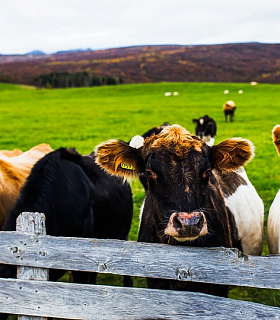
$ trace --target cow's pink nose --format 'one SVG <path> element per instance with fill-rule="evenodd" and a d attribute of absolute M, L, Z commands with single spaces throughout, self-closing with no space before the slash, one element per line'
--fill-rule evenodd
<path fill-rule="evenodd" d="M 205 216 L 203 212 L 196 211 L 191 213 L 183 212 L 176 212 L 171 215 L 169 221 L 165 230 L 165 234 L 171 236 L 180 241 L 193 240 L 200 236 L 207 234 L 207 225 Z"/>
<path fill-rule="evenodd" d="M 199 228 L 200 225 L 203 226 L 204 218 L 203 220 L 203 215 L 200 213 L 193 213 L 191 214 L 183 212 L 181 212 L 176 214 L 171 218 L 170 218 L 173 224 L 174 228 L 183 228 L 189 226 L 195 226 Z"/>

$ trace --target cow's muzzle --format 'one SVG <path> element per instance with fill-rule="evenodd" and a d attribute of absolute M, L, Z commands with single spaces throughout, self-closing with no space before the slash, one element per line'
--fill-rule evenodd
<path fill-rule="evenodd" d="M 207 226 L 206 218 L 203 212 L 196 211 L 191 213 L 183 212 L 174 212 L 170 217 L 167 225 L 164 231 L 166 235 L 170 236 L 174 238 L 178 241 L 191 241 L 201 236 L 206 235 L 208 231 Z"/>

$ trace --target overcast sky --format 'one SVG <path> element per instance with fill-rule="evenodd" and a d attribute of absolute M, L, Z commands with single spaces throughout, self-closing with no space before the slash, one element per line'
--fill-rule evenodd
<path fill-rule="evenodd" d="M 123 0 L 0 0 L 0 54 L 25 53 L 38 49 L 50 54 L 57 51 L 82 48 L 102 49 L 133 45 L 174 44 L 192 45 L 201 44 L 213 44 L 247 42 L 280 43 L 280 0 Z"/>

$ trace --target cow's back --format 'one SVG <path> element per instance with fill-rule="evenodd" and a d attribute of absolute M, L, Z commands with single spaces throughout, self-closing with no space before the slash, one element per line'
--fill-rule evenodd
<path fill-rule="evenodd" d="M 16 149 L 7 155 L 7 153 L 2 154 L 0 157 L 0 227 L 1 229 L 8 213 L 12 207 L 15 203 L 19 195 L 20 188 L 21 188 L 35 163 L 45 155 L 53 150 L 51 148 L 48 144 L 42 144 L 32 148 L 24 153 L 20 152 Z"/>
<path fill-rule="evenodd" d="M 94 233 L 105 228 L 102 225 L 96 226 L 100 215 L 106 223 L 105 217 L 110 218 L 115 212 L 118 217 L 119 203 L 116 203 L 116 208 L 112 204 L 111 197 L 114 197 L 115 190 L 122 195 L 119 202 L 123 204 L 123 207 L 129 208 L 129 199 L 132 207 L 131 192 L 129 186 L 124 187 L 119 180 L 117 184 L 114 178 L 110 176 L 97 166 L 92 158 L 83 156 L 73 151 L 62 148 L 50 153 L 36 163 L 22 190 L 20 197 L 9 215 L 9 219 L 3 228 L 6 230 L 14 230 L 15 217 L 22 211 L 38 211 L 43 212 L 46 216 L 46 223 L 47 233 L 51 235 L 86 237 L 93 237 L 98 236 Z M 131 221 L 132 211 L 128 213 L 128 209 L 123 211 L 127 218 L 129 226 L 125 230 L 127 235 Z"/>

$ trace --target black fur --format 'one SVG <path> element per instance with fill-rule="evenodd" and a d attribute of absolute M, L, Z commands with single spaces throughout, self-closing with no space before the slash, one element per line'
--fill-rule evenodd
<path fill-rule="evenodd" d="M 19 198 L 6 220 L 3 229 L 13 231 L 16 227 L 16 219 L 21 212 L 41 212 L 45 214 L 47 234 L 55 236 L 111 238 L 126 240 L 130 229 L 133 211 L 132 196 L 131 189 L 128 183 L 124 183 L 121 179 L 108 174 L 96 164 L 94 153 L 84 157 L 73 149 L 61 148 L 50 153 L 37 162 L 21 191 Z M 73 281 L 81 283 L 95 283 L 96 275 L 91 273 L 73 272 Z M 0 277 L 15 277 L 16 270 L 14 266 L 0 265 Z M 65 272 L 62 270 L 50 270 L 50 280 L 56 280 Z M 6 319 L 7 315 L 0 315 L 0 319 Z M 127 285 L 131 284 L 128 279 Z"/>
<path fill-rule="evenodd" d="M 204 116 L 197 119 L 195 119 L 192 120 L 196 125 L 195 129 L 196 135 L 202 139 L 209 136 L 213 138 L 215 138 L 217 130 L 217 126 L 215 120 L 207 115 Z"/>

